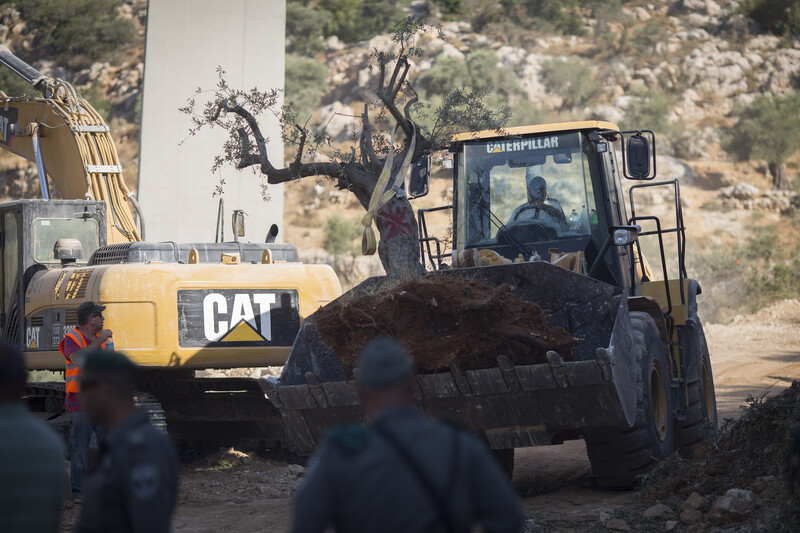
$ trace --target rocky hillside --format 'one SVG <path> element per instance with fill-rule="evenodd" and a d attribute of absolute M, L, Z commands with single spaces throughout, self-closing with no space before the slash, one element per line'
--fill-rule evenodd
<path fill-rule="evenodd" d="M 511 125 L 590 118 L 613 121 L 623 127 L 651 127 L 658 134 L 659 176 L 681 179 L 690 241 L 706 243 L 702 250 L 689 249 L 691 272 L 705 280 L 704 288 L 718 286 L 720 308 L 742 298 L 767 303 L 779 295 L 800 294 L 800 280 L 775 272 L 778 267 L 791 271 L 798 202 L 794 191 L 773 191 L 766 161 L 736 163 L 721 147 L 721 134 L 736 122 L 742 108 L 762 95 L 786 95 L 797 89 L 800 72 L 800 40 L 790 34 L 773 35 L 744 14 L 745 0 L 566 2 L 557 16 L 523 13 L 533 3 L 505 0 L 496 4 L 474 0 L 418 0 L 413 3 L 377 1 L 385 13 L 422 15 L 441 26 L 441 31 L 418 35 L 421 56 L 414 61 L 410 78 L 423 99 L 436 107 L 447 90 L 462 83 L 492 89 L 495 104 L 512 106 Z M 110 5 L 114 10 L 76 22 L 96 30 L 99 41 L 111 39 L 101 49 L 62 38 L 29 6 L 46 4 L 34 1 L 0 4 L 0 37 L 7 46 L 45 73 L 69 80 L 111 123 L 129 183 L 135 186 L 138 158 L 138 122 L 141 98 L 146 0 L 75 0 L 79 5 Z M 346 148 L 359 128 L 356 118 L 365 102 L 374 103 L 377 69 L 370 69 L 370 54 L 391 47 L 391 35 L 383 33 L 358 42 L 345 42 L 365 35 L 313 6 L 345 4 L 333 2 L 288 2 L 286 96 L 332 140 L 331 150 Z M 305 180 L 287 185 L 284 239 L 295 242 L 309 260 L 335 263 L 348 285 L 380 270 L 376 262 L 355 257 L 361 208 L 350 194 L 335 190 L 327 180 Z M 37 197 L 39 188 L 31 164 L 0 154 L 0 197 Z M 430 196 L 417 202 L 421 208 L 447 203 L 452 193 L 446 180 L 434 180 Z M 800 180 L 800 160 L 796 151 L 787 161 L 789 182 Z M 670 203 L 664 195 L 647 196 L 654 212 L 664 214 Z M 19 94 L 11 76 L 0 74 L 0 89 Z M 330 237 L 337 232 L 352 242 L 334 245 Z M 298 29 L 298 12 L 302 22 L 319 22 L 311 29 Z M 331 33 L 331 20 L 338 20 L 342 34 Z M 721 256 L 734 262 L 734 269 L 718 263 Z M 446 232 L 448 221 L 443 219 L 436 229 Z M 772 294 L 764 301 L 747 295 Z"/>

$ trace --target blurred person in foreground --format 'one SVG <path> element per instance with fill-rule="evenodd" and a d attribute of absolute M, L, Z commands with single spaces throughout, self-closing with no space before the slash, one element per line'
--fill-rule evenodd
<path fill-rule="evenodd" d="M 86 479 L 82 509 L 76 528 L 77 533 L 103 532 L 168 533 L 176 502 L 178 465 L 176 455 L 167 436 L 152 426 L 147 412 L 136 407 L 134 400 L 137 366 L 121 353 L 111 351 L 96 351 L 87 354 L 81 366 L 80 382 L 83 408 L 88 421 L 103 428 L 106 434 L 101 442 L 97 469 Z"/>
<path fill-rule="evenodd" d="M 468 532 L 478 524 L 488 533 L 519 532 L 523 520 L 518 501 L 505 474 L 485 444 L 471 435 L 451 425 L 425 418 L 413 404 L 412 383 L 415 378 L 414 364 L 403 347 L 392 339 L 381 337 L 369 342 L 360 353 L 355 374 L 359 396 L 371 426 L 354 425 L 332 429 L 311 459 L 296 499 L 292 530 L 297 533 L 317 533 L 332 525 L 339 532 Z"/>
<path fill-rule="evenodd" d="M 66 476 L 63 445 L 57 434 L 42 421 L 29 412 L 22 398 L 26 391 L 27 374 L 22 353 L 16 346 L 5 341 L 0 341 L 0 440 L 0 472 L 4 481 L 0 487 L 0 530 L 4 533 L 40 533 L 58 531 L 66 484 Z"/>

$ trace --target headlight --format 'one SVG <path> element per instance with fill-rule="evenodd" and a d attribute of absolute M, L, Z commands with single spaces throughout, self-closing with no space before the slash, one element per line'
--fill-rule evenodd
<path fill-rule="evenodd" d="M 640 229 L 638 226 L 627 226 L 623 227 L 617 228 L 613 230 L 613 244 L 616 246 L 626 246 L 634 243 L 638 236 Z"/>

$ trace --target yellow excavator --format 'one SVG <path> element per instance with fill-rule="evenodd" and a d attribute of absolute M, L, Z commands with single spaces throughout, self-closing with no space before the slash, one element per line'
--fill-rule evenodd
<path fill-rule="evenodd" d="M 77 306 L 89 299 L 106 306 L 106 326 L 114 331 L 114 345 L 142 367 L 143 401 L 158 419 L 165 418 L 171 435 L 179 440 L 224 437 L 219 440 L 255 439 L 269 443 L 280 439 L 280 422 L 254 380 L 240 378 L 196 379 L 195 370 L 283 365 L 303 318 L 342 293 L 339 281 L 330 266 L 301 264 L 294 245 L 274 242 L 274 227 L 265 243 L 224 242 L 206 243 L 145 242 L 141 237 L 141 213 L 134 194 L 126 186 L 114 143 L 104 119 L 66 81 L 44 76 L 1 46 L 0 63 L 28 81 L 41 97 L 11 97 L 0 91 L 0 147 L 37 164 L 43 199 L 16 201 L 0 205 L 0 325 L 4 337 L 23 346 L 29 369 L 63 371 L 65 362 L 57 347 L 64 335 L 77 325 Z M 55 416 L 60 412 L 64 383 L 31 383 L 29 401 Z M 62 199 L 51 199 L 50 182 L 57 188 Z"/>

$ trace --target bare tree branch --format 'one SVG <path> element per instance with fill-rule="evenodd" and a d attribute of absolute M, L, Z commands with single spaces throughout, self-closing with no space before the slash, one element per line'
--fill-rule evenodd
<path fill-rule="evenodd" d="M 368 104 L 364 104 L 364 111 L 362 115 L 362 140 L 366 149 L 366 156 L 371 164 L 377 167 L 382 167 L 383 161 L 375 154 L 372 132 L 372 127 L 369 119 L 368 108 Z"/>

